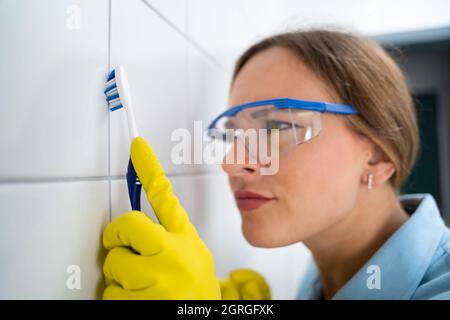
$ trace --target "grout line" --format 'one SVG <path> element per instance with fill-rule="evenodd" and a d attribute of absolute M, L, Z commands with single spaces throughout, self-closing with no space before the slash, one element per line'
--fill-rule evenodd
<path fill-rule="evenodd" d="M 166 173 L 166 177 L 170 178 L 185 177 L 207 176 L 216 176 L 224 174 L 224 172 L 220 171 L 191 171 L 189 172 L 170 173 Z M 122 180 L 126 179 L 126 175 L 115 175 L 117 176 L 111 176 L 114 178 L 111 180 Z"/>
<path fill-rule="evenodd" d="M 110 181 L 108 182 L 122 180 L 126 179 L 126 175 L 109 175 L 107 176 L 67 177 L 54 177 L 32 178 L 24 178 L 4 179 L 0 179 L 0 184 L 29 184 L 52 183 L 75 182 L 85 182 L 106 181 Z M 185 172 L 166 174 L 167 177 L 170 178 L 196 176 L 214 176 L 224 174 L 220 171 L 191 171 L 189 172 Z"/>
<path fill-rule="evenodd" d="M 185 53 L 184 57 L 185 61 L 185 73 L 184 75 L 186 83 L 185 90 L 184 95 L 185 93 L 185 100 L 186 102 L 185 107 L 186 111 L 185 115 L 187 123 L 191 123 L 191 119 L 193 119 L 192 115 L 191 104 L 191 96 L 190 92 L 191 88 L 191 83 L 190 76 L 191 78 L 190 57 L 190 48 L 188 44 L 185 44 Z M 188 2 L 185 0 L 184 3 L 184 25 L 187 33 L 189 33 L 188 7 Z"/>
<path fill-rule="evenodd" d="M 5 179 L 0 179 L 0 184 L 29 184 L 50 183 L 73 182 L 84 182 L 99 181 L 118 180 L 125 176 L 118 175 L 116 176 L 102 176 L 80 177 L 53 177 L 31 178 L 27 178 Z"/>
<path fill-rule="evenodd" d="M 108 145 L 108 190 L 109 196 L 108 200 L 109 212 L 109 220 L 111 223 L 112 217 L 112 201 L 111 178 L 111 116 L 107 106 L 106 105 L 108 116 Z M 108 3 L 108 73 L 111 69 L 111 25 L 112 27 L 111 20 L 111 12 L 112 0 L 109 0 Z"/>
<path fill-rule="evenodd" d="M 144 4 L 164 21 L 190 44 L 194 47 L 207 58 L 223 71 L 224 71 L 225 73 L 226 69 L 214 56 L 209 53 L 204 49 L 198 43 L 192 39 L 184 32 L 167 18 L 158 10 L 152 5 L 145 0 L 141 0 Z"/>

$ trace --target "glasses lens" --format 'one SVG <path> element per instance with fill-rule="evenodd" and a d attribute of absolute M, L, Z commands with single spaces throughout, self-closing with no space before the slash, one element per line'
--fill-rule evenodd
<path fill-rule="evenodd" d="M 287 108 L 290 115 L 293 126 L 293 135 L 294 141 L 293 146 L 301 144 L 306 142 L 310 140 L 319 135 L 322 129 L 322 121 L 320 112 Z"/>
<path fill-rule="evenodd" d="M 307 141 L 318 135 L 321 130 L 321 118 L 319 112 L 287 108 L 279 109 L 272 105 L 265 105 L 245 109 L 232 116 L 224 116 L 217 121 L 215 128 L 209 131 L 208 134 L 215 146 L 214 149 L 223 151 L 216 156 L 221 157 L 220 161 L 216 159 L 219 163 L 223 162 L 223 153 L 228 154 L 232 147 L 235 152 L 233 156 L 236 159 L 237 148 L 244 147 L 248 155 L 249 160 L 259 161 L 263 160 L 264 156 L 273 156 Z"/>

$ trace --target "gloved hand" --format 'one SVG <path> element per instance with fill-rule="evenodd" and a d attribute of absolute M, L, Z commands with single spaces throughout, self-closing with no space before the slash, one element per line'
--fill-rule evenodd
<path fill-rule="evenodd" d="M 158 219 L 160 224 L 155 222 L 142 212 L 134 211 L 126 213 L 113 220 L 103 233 L 103 243 L 108 252 L 103 268 L 107 285 L 103 295 L 103 299 L 221 299 L 220 284 L 215 275 L 213 258 L 210 252 L 198 235 L 196 229 L 190 222 L 187 214 L 174 194 L 170 182 L 165 175 L 160 163 L 149 144 L 142 138 L 136 138 L 131 144 L 131 159 L 149 201 Z"/>
<path fill-rule="evenodd" d="M 220 280 L 221 291 L 223 300 L 271 300 L 270 288 L 262 275 L 261 275 L 255 271 L 248 269 L 236 269 L 230 273 L 228 278 Z"/>

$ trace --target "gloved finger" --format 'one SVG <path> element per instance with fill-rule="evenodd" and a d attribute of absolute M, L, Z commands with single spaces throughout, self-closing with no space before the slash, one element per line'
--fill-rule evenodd
<path fill-rule="evenodd" d="M 103 295 L 103 299 L 106 300 L 131 300 L 146 299 L 146 297 L 142 295 L 139 291 L 126 290 L 120 286 L 116 284 L 110 284 L 112 285 L 108 285 L 104 291 Z"/>
<path fill-rule="evenodd" d="M 171 290 L 167 290 L 167 288 L 162 288 L 157 286 L 144 289 L 140 290 L 127 290 L 116 284 L 111 284 L 104 289 L 103 298 L 105 300 L 190 300 L 181 295 L 179 296 Z"/>
<path fill-rule="evenodd" d="M 116 247 L 130 247 L 140 254 L 145 256 L 149 255 L 153 255 L 161 251 L 165 244 L 167 233 L 162 226 L 152 221 L 150 217 L 139 211 L 133 211 L 124 214 L 114 219 L 103 232 L 103 244 L 105 248 L 109 250 Z"/>
<path fill-rule="evenodd" d="M 119 285 L 126 290 L 140 290 L 152 286 L 156 281 L 150 269 L 151 265 L 152 256 L 141 256 L 124 247 L 116 247 L 109 252 L 106 257 L 103 269 L 107 284 L 115 284 Z"/>
<path fill-rule="evenodd" d="M 262 293 L 263 299 L 270 299 L 270 288 L 263 276 L 259 273 L 253 270 L 249 269 L 236 269 L 230 273 L 230 278 L 237 286 L 241 292 L 245 285 L 251 282 L 255 284 L 259 289 Z"/>
<path fill-rule="evenodd" d="M 236 269 L 231 272 L 230 273 L 230 277 L 236 284 L 240 285 L 246 283 L 246 282 L 251 280 L 256 282 L 260 285 L 266 284 L 266 282 L 263 276 L 259 273 L 251 269 Z"/>
<path fill-rule="evenodd" d="M 127 291 L 115 284 L 109 284 L 105 289 L 103 293 L 103 300 L 124 300 L 129 299 L 131 298 L 127 295 Z"/>
<path fill-rule="evenodd" d="M 270 291 L 265 288 L 260 287 L 257 283 L 252 281 L 248 281 L 247 283 L 243 284 L 240 291 L 242 300 L 270 300 Z"/>
<path fill-rule="evenodd" d="M 240 299 L 240 295 L 238 289 L 229 278 L 227 278 L 219 281 L 221 293 L 222 300 L 238 300 Z"/>
<path fill-rule="evenodd" d="M 160 223 L 170 232 L 176 232 L 189 225 L 189 218 L 187 214 L 174 193 L 170 182 L 166 176 L 159 160 L 150 146 L 145 139 L 139 137 L 133 140 L 131 147 L 131 159 L 140 181 L 147 195 L 147 197 Z"/>

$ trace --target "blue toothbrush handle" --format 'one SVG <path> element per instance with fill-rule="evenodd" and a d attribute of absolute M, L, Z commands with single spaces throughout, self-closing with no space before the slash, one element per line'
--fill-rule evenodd
<path fill-rule="evenodd" d="M 128 168 L 126 176 L 127 180 L 128 190 L 132 210 L 135 210 L 140 211 L 141 209 L 140 201 L 141 193 L 142 186 L 137 175 L 131 160 L 131 157 L 128 164 Z"/>

